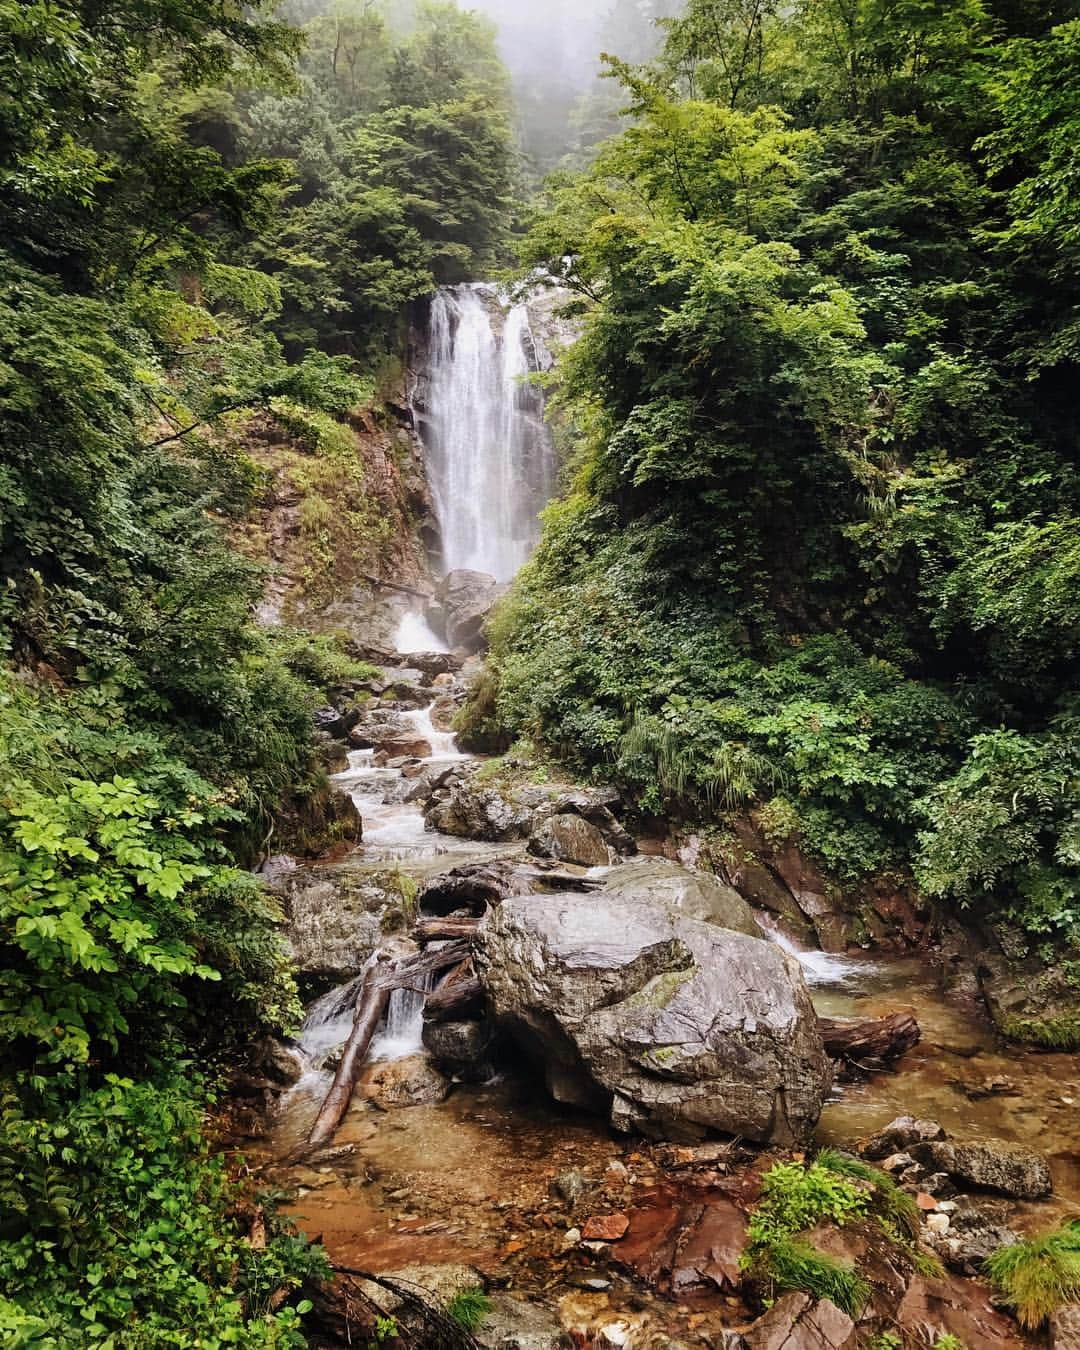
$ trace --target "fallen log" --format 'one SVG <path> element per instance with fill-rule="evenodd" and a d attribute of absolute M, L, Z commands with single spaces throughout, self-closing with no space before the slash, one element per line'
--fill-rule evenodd
<path fill-rule="evenodd" d="M 477 918 L 467 918 L 435 917 L 421 920 L 417 922 L 411 935 L 415 941 L 422 945 L 429 942 L 450 939 L 470 939 L 475 936 L 481 920 Z"/>
<path fill-rule="evenodd" d="M 909 1012 L 900 1012 L 870 1020 L 818 1018 L 828 1056 L 860 1070 L 879 1068 L 901 1057 L 916 1045 L 921 1037 L 921 1030 L 915 1017 Z"/>
<path fill-rule="evenodd" d="M 308 1137 L 307 1146 L 312 1148 L 327 1144 L 333 1137 L 350 1103 L 357 1078 L 373 1037 L 385 1013 L 391 993 L 396 989 L 414 987 L 417 981 L 428 974 L 460 964 L 468 955 L 467 943 L 457 942 L 400 962 L 388 969 L 385 963 L 374 963 L 363 980 L 356 1001 L 353 1026 L 333 1081 Z"/>
<path fill-rule="evenodd" d="M 424 1020 L 431 1022 L 445 1022 L 469 1019 L 480 1010 L 483 1000 L 483 988 L 475 973 L 471 959 L 462 963 L 452 971 L 435 991 L 428 996 L 424 1010 Z"/>

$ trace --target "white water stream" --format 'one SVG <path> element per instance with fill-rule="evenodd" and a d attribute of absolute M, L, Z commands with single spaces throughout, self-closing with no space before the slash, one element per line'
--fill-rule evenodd
<path fill-rule="evenodd" d="M 539 536 L 538 515 L 554 491 L 555 469 L 553 449 L 543 415 L 543 396 L 526 378 L 538 369 L 527 304 L 505 305 L 497 288 L 481 282 L 440 290 L 432 303 L 426 416 L 421 420 L 429 474 L 441 536 L 443 570 L 472 569 L 509 582 L 531 553 Z"/>

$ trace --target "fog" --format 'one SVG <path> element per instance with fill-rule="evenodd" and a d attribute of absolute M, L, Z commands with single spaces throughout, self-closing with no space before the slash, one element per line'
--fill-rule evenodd
<path fill-rule="evenodd" d="M 520 112 L 523 147 L 538 170 L 546 170 L 611 128 L 619 97 L 610 83 L 600 81 L 600 53 L 605 50 L 630 61 L 646 60 L 653 53 L 661 37 L 654 21 L 679 9 L 678 0 L 458 0 L 462 7 L 474 8 L 488 15 L 498 26 L 501 52 L 512 76 Z"/>

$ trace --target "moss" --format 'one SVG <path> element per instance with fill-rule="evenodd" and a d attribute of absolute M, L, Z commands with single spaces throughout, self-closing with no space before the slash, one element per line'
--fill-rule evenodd
<path fill-rule="evenodd" d="M 1048 1017 L 1013 1015 L 1002 1018 L 999 1023 L 1000 1031 L 1010 1039 L 1061 1051 L 1080 1051 L 1080 1013 L 1067 1013 Z"/>

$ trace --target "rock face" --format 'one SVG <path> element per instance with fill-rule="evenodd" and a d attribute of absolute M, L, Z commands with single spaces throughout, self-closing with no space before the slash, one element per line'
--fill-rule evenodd
<path fill-rule="evenodd" d="M 575 1342 L 563 1329 L 554 1314 L 543 1308 L 506 1294 L 498 1293 L 491 1297 L 491 1308 L 475 1335 L 478 1344 L 486 1350 L 573 1350 Z"/>
<path fill-rule="evenodd" d="M 1032 1200 L 1042 1198 L 1052 1191 L 1050 1170 L 1044 1156 L 1022 1145 L 1000 1140 L 970 1141 L 966 1142 L 939 1140 L 911 1147 L 910 1151 L 917 1160 L 937 1171 L 946 1172 L 956 1183 L 994 1191 L 1014 1198 Z"/>
<path fill-rule="evenodd" d="M 467 779 L 453 779 L 430 800 L 425 812 L 425 820 L 435 831 L 459 837 L 491 842 L 504 842 L 527 839 L 531 827 L 532 813 L 528 807 L 517 803 L 496 789 L 483 787 Z"/>
<path fill-rule="evenodd" d="M 699 1138 L 710 1129 L 783 1145 L 806 1139 L 815 1125 L 832 1079 L 817 1021 L 798 965 L 773 944 L 682 915 L 666 901 L 601 893 L 511 897 L 486 917 L 479 934 L 477 965 L 494 1011 L 512 1036 L 544 1063 L 549 1089 L 559 1101 L 605 1111 L 617 1128 L 659 1138 Z"/>
<path fill-rule="evenodd" d="M 281 896 L 287 917 L 287 931 L 296 970 L 327 983 L 339 983 L 359 973 L 372 952 L 388 934 L 406 927 L 408 904 L 399 873 L 354 871 L 346 867 L 297 868 L 273 878 L 272 887 Z"/>
<path fill-rule="evenodd" d="M 441 595 L 447 642 L 452 648 L 478 652 L 484 645 L 483 630 L 484 624 L 493 607 L 505 590 L 490 574 L 460 569 L 447 574 Z"/>
<path fill-rule="evenodd" d="M 529 851 L 537 856 L 588 867 L 607 865 L 610 859 L 607 845 L 599 828 L 581 816 L 572 814 L 558 814 L 550 817 L 541 823 L 529 839 Z"/>

